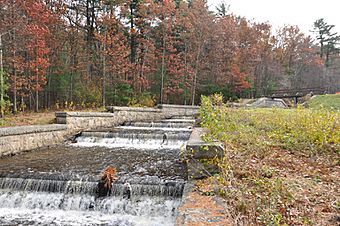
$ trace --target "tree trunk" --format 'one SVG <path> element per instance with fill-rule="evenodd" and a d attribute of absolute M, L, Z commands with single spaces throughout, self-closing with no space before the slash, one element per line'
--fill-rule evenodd
<path fill-rule="evenodd" d="M 106 105 L 106 54 L 105 56 L 106 49 L 106 45 L 104 42 L 103 47 L 103 72 L 102 89 L 102 104 L 104 108 Z"/>
<path fill-rule="evenodd" d="M 13 68 L 13 114 L 16 114 L 17 112 L 17 82 L 16 84 L 17 77 L 17 73 L 15 61 L 16 55 L 16 43 L 15 34 L 14 32 L 12 39 L 14 45 L 13 54 L 12 66 Z"/>
<path fill-rule="evenodd" d="M 164 85 L 165 69 L 165 60 L 166 48 L 165 37 L 163 37 L 163 48 L 162 55 L 161 72 L 161 88 L 160 93 L 161 91 L 160 96 L 160 103 L 163 104 L 164 92 Z"/>
<path fill-rule="evenodd" d="M 4 77 L 3 72 L 4 74 L 3 65 L 3 58 L 2 41 L 2 34 L 0 34 L 0 90 L 1 88 L 0 97 L 0 117 L 3 118 L 4 116 Z"/>
<path fill-rule="evenodd" d="M 32 106 L 32 95 L 33 95 L 31 91 L 29 91 L 29 111 L 32 111 L 33 107 Z"/>
<path fill-rule="evenodd" d="M 196 105 L 195 104 L 195 99 L 197 82 L 198 68 L 199 68 L 198 63 L 199 65 L 199 60 L 201 52 L 201 48 L 203 48 L 203 44 L 199 49 L 197 54 L 196 59 L 195 71 L 193 84 L 192 99 L 192 106 Z"/>
<path fill-rule="evenodd" d="M 184 105 L 187 105 L 187 89 L 186 85 L 187 81 L 188 68 L 187 57 L 187 44 L 185 40 L 184 46 L 185 44 L 184 55 L 185 53 L 184 58 L 185 69 L 184 84 Z"/>
<path fill-rule="evenodd" d="M 39 110 L 39 93 L 38 89 L 39 85 L 39 78 L 38 69 L 36 72 L 36 91 L 35 95 L 36 95 L 35 111 L 38 112 Z"/>
<path fill-rule="evenodd" d="M 17 78 L 17 72 L 15 68 L 15 63 L 13 60 L 13 113 L 16 114 L 17 112 L 17 86 L 16 82 Z M 13 55 L 15 56 L 15 51 Z"/>
<path fill-rule="evenodd" d="M 21 111 L 24 112 L 25 111 L 25 107 L 24 98 L 21 94 L 21 105 L 20 103 L 21 107 Z"/>
<path fill-rule="evenodd" d="M 135 2 L 135 0 L 133 0 L 130 5 L 130 16 L 131 14 L 130 23 L 130 49 L 131 53 L 130 58 L 130 63 L 135 63 L 136 53 L 136 43 L 134 29 L 134 7 L 136 7 Z"/>
<path fill-rule="evenodd" d="M 52 93 L 51 87 L 52 87 L 51 85 L 52 79 L 50 75 L 48 78 L 48 86 L 47 101 L 47 108 L 50 109 L 51 109 L 51 91 Z"/>

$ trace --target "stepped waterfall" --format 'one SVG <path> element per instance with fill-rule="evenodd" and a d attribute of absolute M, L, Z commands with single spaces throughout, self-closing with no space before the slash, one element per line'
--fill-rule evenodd
<path fill-rule="evenodd" d="M 180 154 L 190 136 L 194 120 L 185 118 L 165 120 L 158 122 L 130 122 L 118 127 L 101 129 L 93 131 L 83 131 L 75 137 L 73 142 L 68 142 L 59 145 L 37 149 L 17 155 L 0 158 L 0 225 L 130 225 L 174 225 L 178 208 L 180 204 L 187 177 L 186 165 L 180 160 Z M 102 173 L 108 165 L 117 168 L 117 179 L 111 186 L 107 195 L 99 195 L 99 184 Z"/>

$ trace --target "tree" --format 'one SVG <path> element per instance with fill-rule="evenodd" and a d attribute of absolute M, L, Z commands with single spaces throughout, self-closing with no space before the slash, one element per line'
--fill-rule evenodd
<path fill-rule="evenodd" d="M 0 87 L 1 91 L 0 95 L 0 117 L 3 118 L 4 116 L 4 105 L 5 107 L 4 100 L 4 88 L 5 90 L 4 83 L 4 77 L 3 60 L 3 52 L 2 47 L 3 49 L 2 42 L 2 38 L 3 34 L 0 34 Z"/>
<path fill-rule="evenodd" d="M 340 52 L 340 49 L 337 47 L 340 43 L 340 36 L 337 32 L 333 32 L 334 25 L 330 25 L 325 22 L 323 18 L 319 19 L 314 22 L 314 33 L 316 33 L 316 38 L 319 42 L 320 46 L 320 58 L 324 58 L 325 56 L 325 63 L 328 68 L 329 65 L 330 55 L 335 54 Z"/>
<path fill-rule="evenodd" d="M 160 102 L 197 104 L 199 95 L 221 92 L 228 98 L 255 97 L 269 94 L 274 88 L 298 88 L 302 86 L 318 86 L 326 81 L 329 85 L 337 83 L 337 71 L 334 67 L 337 63 L 339 36 L 333 30 L 335 26 L 326 24 L 322 19 L 315 22 L 315 29 L 319 43 L 315 44 L 296 27 L 284 27 L 277 33 L 273 33 L 270 24 L 251 22 L 247 19 L 233 15 L 226 3 L 221 3 L 217 8 L 217 14 L 210 12 L 205 0 L 190 1 L 172 0 L 157 1 L 151 0 L 85 0 L 26 0 L 0 0 L 0 34 L 7 34 L 2 36 L 3 69 L 6 73 L 10 87 L 9 97 L 13 103 L 13 113 L 27 105 L 32 109 L 68 106 L 86 107 L 113 104 L 126 105 L 132 98 L 157 96 Z M 327 63 L 324 72 L 322 61 Z M 332 90 L 336 90 L 336 85 L 332 85 Z"/>
<path fill-rule="evenodd" d="M 191 63 L 194 70 L 193 77 L 191 93 L 192 96 L 191 101 L 192 105 L 194 105 L 196 101 L 197 89 L 198 88 L 199 76 L 202 75 L 201 70 L 205 65 L 205 58 L 204 60 L 205 53 L 205 49 L 208 45 L 209 40 L 214 32 L 212 32 L 213 26 L 213 15 L 211 15 L 209 11 L 205 1 L 201 0 L 193 1 L 190 9 L 189 16 L 191 23 L 191 29 L 189 30 L 190 40 L 190 51 L 193 57 L 191 60 Z"/>
<path fill-rule="evenodd" d="M 51 13 L 44 3 L 39 1 L 32 0 L 24 2 L 26 3 L 23 6 L 23 11 L 27 16 L 29 20 L 26 26 L 26 30 L 23 34 L 24 37 L 26 37 L 26 71 L 28 76 L 27 79 L 27 84 L 30 89 L 29 90 L 30 94 L 35 91 L 35 111 L 39 111 L 39 92 L 43 90 L 42 86 L 43 87 L 46 83 L 46 71 L 49 66 L 49 59 L 48 57 L 49 49 L 47 45 L 47 41 L 50 36 L 50 32 L 48 26 L 51 17 Z"/>
<path fill-rule="evenodd" d="M 106 104 L 106 96 L 107 82 L 109 82 L 110 92 L 111 95 L 114 95 L 115 91 L 112 87 L 115 87 L 116 83 L 128 83 L 127 79 L 125 76 L 129 70 L 129 60 L 128 41 L 126 37 L 122 31 L 124 29 L 122 25 L 113 13 L 111 13 L 102 17 L 101 26 L 101 31 L 96 36 L 100 42 L 102 47 L 102 75 L 103 73 L 102 82 L 102 90 L 103 106 L 107 105 Z"/>
<path fill-rule="evenodd" d="M 301 32 L 297 26 L 284 26 L 279 32 L 277 36 L 278 44 L 275 50 L 280 63 L 284 69 L 284 72 L 286 76 L 282 81 L 287 83 L 285 85 L 294 89 L 304 88 L 304 86 L 302 78 L 303 74 L 307 72 L 309 68 L 319 65 L 322 65 L 316 56 L 316 50 L 313 45 L 311 38 L 306 36 Z"/>
<path fill-rule="evenodd" d="M 223 2 L 221 3 L 217 6 L 216 7 L 217 12 L 217 16 L 222 17 L 226 17 L 228 14 L 229 8 L 230 10 L 230 5 L 225 5 L 227 4 Z"/>

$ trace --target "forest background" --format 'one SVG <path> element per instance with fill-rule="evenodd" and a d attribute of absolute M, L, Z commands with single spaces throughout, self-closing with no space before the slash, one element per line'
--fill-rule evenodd
<path fill-rule="evenodd" d="M 76 109 L 114 105 L 152 106 L 157 103 L 188 104 L 199 104 L 201 95 L 221 93 L 229 99 L 252 98 L 269 95 L 280 89 L 296 90 L 303 89 L 315 89 L 330 93 L 340 92 L 340 62 L 338 45 L 340 37 L 334 30 L 334 26 L 321 19 L 315 18 L 314 27 L 314 37 L 307 36 L 296 26 L 285 26 L 275 31 L 270 24 L 254 22 L 233 14 L 225 3 L 221 3 L 214 12 L 210 11 L 205 0 L 166 0 L 160 1 L 154 0 L 0 0 L 0 24 L 1 68 L 0 72 L 1 104 L 2 113 L 32 110 L 69 108 Z"/>

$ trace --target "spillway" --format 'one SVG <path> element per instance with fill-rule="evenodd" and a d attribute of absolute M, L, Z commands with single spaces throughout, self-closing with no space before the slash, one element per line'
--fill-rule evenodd
<path fill-rule="evenodd" d="M 17 155 L 0 158 L 0 225 L 174 225 L 187 177 L 186 165 L 180 160 L 180 153 L 189 138 L 193 124 L 192 119 L 176 119 L 169 122 L 167 121 L 147 123 L 143 122 L 127 123 L 121 127 L 101 129 L 94 131 L 84 131 L 76 136 L 74 141 L 59 145 L 37 149 Z M 99 183 L 103 170 L 110 165 L 117 169 L 117 179 L 106 196 L 99 195 Z"/>

